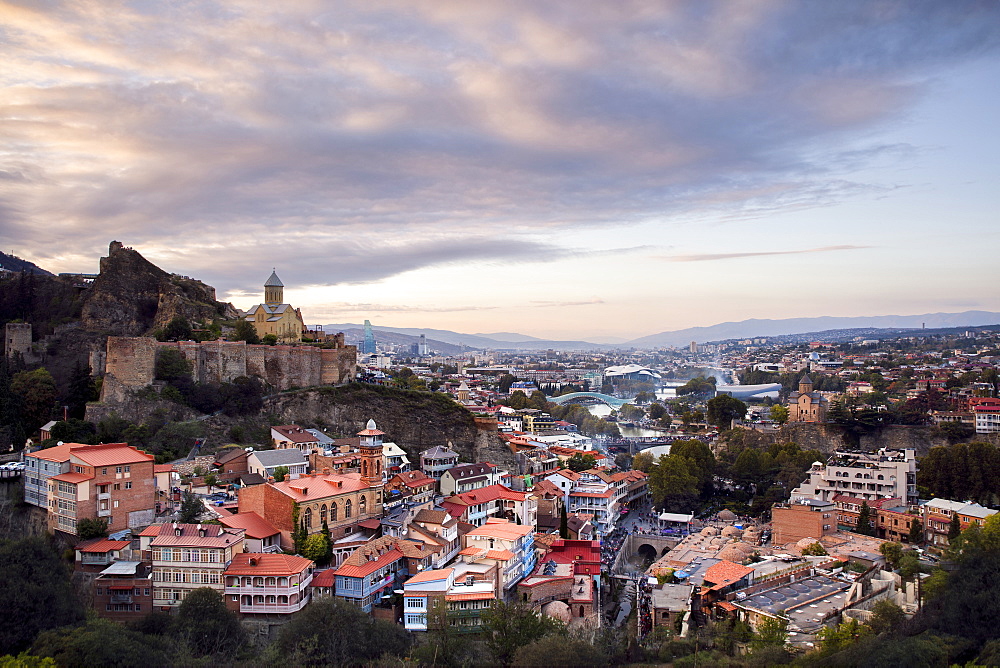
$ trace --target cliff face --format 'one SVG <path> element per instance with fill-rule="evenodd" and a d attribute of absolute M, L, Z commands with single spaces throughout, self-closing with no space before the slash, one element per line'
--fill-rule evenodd
<path fill-rule="evenodd" d="M 144 258 L 137 251 L 112 241 L 108 257 L 101 259 L 101 271 L 86 295 L 81 317 L 84 329 L 119 336 L 136 336 L 148 334 L 179 316 L 192 323 L 205 323 L 217 318 L 234 318 L 238 314 L 231 304 L 216 302 L 214 288 L 196 280 L 167 273 Z"/>
<path fill-rule="evenodd" d="M 893 450 L 914 449 L 918 457 L 925 455 L 931 447 L 949 444 L 947 438 L 935 433 L 931 427 L 893 425 L 872 433 L 861 436 L 857 446 L 844 437 L 844 432 L 840 427 L 830 424 L 791 423 L 785 425 L 778 432 L 769 434 L 753 432 L 748 436 L 749 442 L 764 445 L 775 443 L 795 442 L 803 449 L 815 449 L 825 453 L 832 453 L 837 450 L 858 448 L 870 452 L 883 448 Z M 978 441 L 993 441 L 992 437 L 997 435 L 977 435 L 969 440 Z"/>
<path fill-rule="evenodd" d="M 271 397 L 263 411 L 276 415 L 282 424 L 318 425 L 334 433 L 351 436 L 364 429 L 367 420 L 374 419 L 387 440 L 395 442 L 407 452 L 412 463 L 417 463 L 419 452 L 435 445 L 446 445 L 450 442 L 463 461 L 473 462 L 486 461 L 508 468 L 516 467 L 513 455 L 493 427 L 478 423 L 468 411 L 444 396 L 361 384 L 350 384 L 342 386 L 313 388 Z"/>

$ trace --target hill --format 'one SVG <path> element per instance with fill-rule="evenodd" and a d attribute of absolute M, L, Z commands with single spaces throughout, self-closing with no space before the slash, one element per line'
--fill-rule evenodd
<path fill-rule="evenodd" d="M 0 270 L 7 272 L 17 273 L 24 272 L 46 276 L 53 276 L 52 273 L 39 267 L 32 262 L 23 259 L 16 256 L 0 252 Z"/>

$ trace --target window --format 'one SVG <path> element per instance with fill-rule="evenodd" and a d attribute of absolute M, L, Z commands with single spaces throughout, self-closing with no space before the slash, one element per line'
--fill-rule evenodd
<path fill-rule="evenodd" d="M 132 484 L 131 481 L 127 481 L 129 482 L 125 482 L 125 489 L 127 490 L 132 488 Z"/>
<path fill-rule="evenodd" d="M 107 475 L 108 469 L 105 467 L 101 469 L 101 474 L 103 475 Z"/>
<path fill-rule="evenodd" d="M 320 509 L 320 519 L 321 523 L 326 522 L 327 520 L 327 507 L 324 503 Z"/>
<path fill-rule="evenodd" d="M 305 515 L 305 526 L 307 531 L 311 530 L 312 526 L 312 508 L 306 508 Z"/>
<path fill-rule="evenodd" d="M 337 521 L 338 517 L 337 505 L 336 502 L 332 502 L 330 508 L 330 521 Z"/>
<path fill-rule="evenodd" d="M 362 495 L 359 501 L 359 515 L 364 515 L 366 512 L 367 501 L 366 496 Z"/>
<path fill-rule="evenodd" d="M 116 472 L 117 474 L 121 474 L 122 472 L 122 468 L 121 466 L 117 466 L 116 468 Z"/>
<path fill-rule="evenodd" d="M 124 472 L 126 473 L 130 473 L 130 465 L 126 465 L 124 468 Z"/>
<path fill-rule="evenodd" d="M 118 491 L 121 489 L 121 485 L 119 483 L 115 483 L 113 486 L 113 490 Z"/>
<path fill-rule="evenodd" d="M 424 603 L 425 599 L 412 597 L 406 599 L 406 608 L 414 608 L 421 609 L 424 607 Z"/>
<path fill-rule="evenodd" d="M 349 498 L 345 503 L 345 508 L 344 515 L 345 519 L 352 517 L 352 503 Z"/>

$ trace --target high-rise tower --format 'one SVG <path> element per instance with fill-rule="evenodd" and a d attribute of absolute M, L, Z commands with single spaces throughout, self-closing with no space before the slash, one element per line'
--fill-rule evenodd
<path fill-rule="evenodd" d="M 370 321 L 366 319 L 364 322 L 364 339 L 361 352 L 365 354 L 371 354 L 376 352 L 376 345 L 374 335 Z"/>

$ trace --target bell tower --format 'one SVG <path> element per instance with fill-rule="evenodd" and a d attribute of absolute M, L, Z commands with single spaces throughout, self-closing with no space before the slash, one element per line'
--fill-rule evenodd
<path fill-rule="evenodd" d="M 370 487 L 382 486 L 383 482 L 383 448 L 382 437 L 385 433 L 378 430 L 374 419 L 369 419 L 365 429 L 356 434 L 360 437 L 359 454 L 361 469 L 361 482 Z"/>
<path fill-rule="evenodd" d="M 264 285 L 264 303 L 268 305 L 284 304 L 283 295 L 283 284 L 276 274 L 274 269 Z"/>

